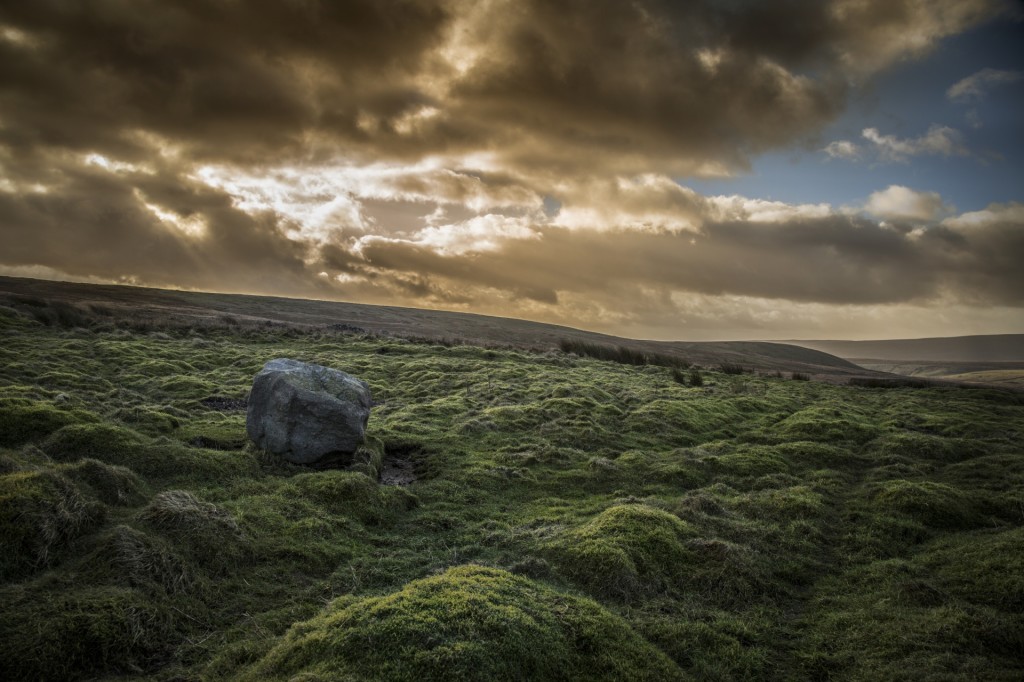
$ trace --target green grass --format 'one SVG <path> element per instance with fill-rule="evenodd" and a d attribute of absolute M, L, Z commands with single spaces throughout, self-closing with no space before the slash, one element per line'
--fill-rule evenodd
<path fill-rule="evenodd" d="M 708 369 L 683 371 L 683 363 L 621 355 L 615 347 L 543 353 L 224 322 L 198 328 L 119 327 L 110 315 L 88 309 L 62 310 L 22 300 L 0 320 L 0 679 L 424 679 L 878 679 L 1009 680 L 1024 677 L 1024 451 L 1024 400 L 1010 391 L 908 385 L 850 386 Z M 341 369 L 369 381 L 375 401 L 366 442 L 350 470 L 313 471 L 278 460 L 246 443 L 242 401 L 264 361 L 287 356 Z M 397 462 L 417 479 L 407 486 L 383 485 L 377 478 Z"/>

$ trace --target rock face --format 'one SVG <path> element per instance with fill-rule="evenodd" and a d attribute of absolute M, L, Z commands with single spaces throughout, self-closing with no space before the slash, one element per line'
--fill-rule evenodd
<path fill-rule="evenodd" d="M 256 376 L 248 400 L 246 426 L 248 435 L 257 445 L 294 463 L 313 464 L 326 460 L 348 460 L 363 441 L 372 402 L 368 384 L 344 372 L 326 367 L 283 358 L 269 361 Z"/>

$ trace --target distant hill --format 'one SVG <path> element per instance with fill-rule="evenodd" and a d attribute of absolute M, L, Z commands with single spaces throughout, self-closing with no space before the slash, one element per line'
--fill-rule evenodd
<path fill-rule="evenodd" d="M 819 340 L 794 340 L 787 343 L 821 351 L 849 359 L 866 359 L 905 362 L 936 362 L 963 363 L 1024 362 L 1024 334 L 1003 334 L 929 338 L 868 341 Z"/>
<path fill-rule="evenodd" d="M 332 329 L 342 331 L 363 330 L 374 333 L 442 340 L 457 340 L 482 345 L 500 345 L 542 350 L 558 349 L 564 340 L 611 346 L 620 346 L 645 353 L 657 353 L 711 368 L 726 363 L 764 372 L 799 372 L 834 381 L 843 381 L 853 376 L 886 376 L 820 350 L 771 342 L 666 342 L 629 339 L 537 322 L 464 313 L 349 303 L 258 296 L 176 291 L 127 286 L 82 284 L 20 278 L 0 277 L 0 305 L 33 299 L 66 303 L 86 311 L 101 310 L 113 319 L 126 318 L 143 325 L 193 324 L 197 325 L 282 323 L 302 327 Z"/>

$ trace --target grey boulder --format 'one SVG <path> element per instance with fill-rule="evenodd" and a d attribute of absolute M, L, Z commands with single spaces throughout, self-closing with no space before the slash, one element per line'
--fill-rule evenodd
<path fill-rule="evenodd" d="M 256 376 L 248 399 L 246 425 L 248 435 L 256 445 L 297 464 L 315 464 L 326 460 L 346 462 L 363 442 L 372 403 L 370 390 L 367 383 L 342 371 L 318 365 L 283 358 L 269 361 Z"/>

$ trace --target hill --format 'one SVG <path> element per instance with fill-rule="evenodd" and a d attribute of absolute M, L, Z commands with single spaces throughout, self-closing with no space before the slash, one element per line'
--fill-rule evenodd
<path fill-rule="evenodd" d="M 874 359 L 903 362 L 995 363 L 1002 362 L 1015 362 L 1024 363 L 1024 334 L 1004 334 L 910 339 L 855 341 L 831 340 L 794 340 L 787 343 L 832 354 L 842 358 Z"/>
<path fill-rule="evenodd" d="M 865 369 L 923 379 L 985 384 L 1019 388 L 1024 388 L 1024 334 L 972 336 L 874 341 L 793 341 L 789 343 L 829 353 L 845 358 Z"/>
<path fill-rule="evenodd" d="M 643 354 L 658 355 L 707 367 L 729 364 L 761 372 L 796 372 L 814 375 L 822 379 L 843 380 L 853 376 L 879 376 L 873 372 L 825 352 L 778 343 L 760 342 L 665 342 L 628 339 L 549 324 L 466 313 L 336 302 L 256 296 L 175 291 L 126 286 L 82 284 L 18 278 L 0 277 L 0 304 L 15 302 L 17 297 L 73 305 L 85 314 L 97 308 L 109 315 L 130 319 L 138 325 L 204 325 L 281 323 L 306 328 L 356 329 L 376 333 L 545 351 L 559 348 L 564 341 L 629 349 Z"/>

